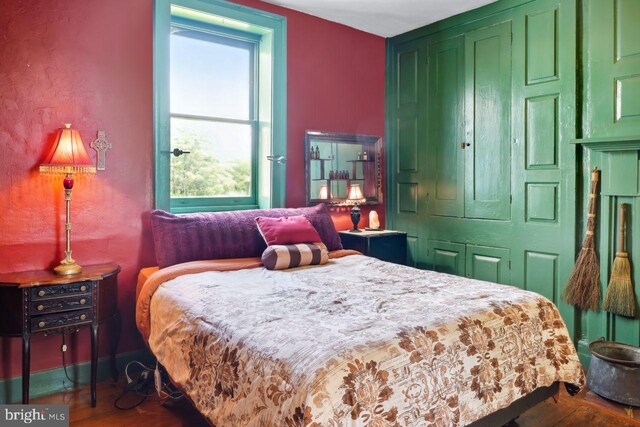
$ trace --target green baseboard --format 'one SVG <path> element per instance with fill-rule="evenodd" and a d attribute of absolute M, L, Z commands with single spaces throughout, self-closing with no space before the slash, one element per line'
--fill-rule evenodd
<path fill-rule="evenodd" d="M 73 386 L 65 377 L 64 369 L 62 367 L 31 373 L 30 380 L 30 399 L 61 392 L 66 388 Z M 0 404 L 20 402 L 22 397 L 22 376 L 0 380 Z M 155 363 L 155 359 L 147 349 L 118 354 L 116 359 L 119 375 L 123 375 L 125 366 L 133 360 L 137 360 L 149 366 Z M 70 377 L 82 385 L 90 383 L 90 361 L 67 366 L 67 371 Z M 98 381 L 103 381 L 111 378 L 110 359 L 106 357 L 98 359 Z"/>

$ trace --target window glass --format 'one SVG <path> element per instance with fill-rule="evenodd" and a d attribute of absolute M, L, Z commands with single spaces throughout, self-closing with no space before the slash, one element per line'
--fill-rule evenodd
<path fill-rule="evenodd" d="M 252 171 L 252 126 L 245 124 L 229 123 L 171 118 L 171 150 L 178 148 L 191 153 L 171 158 L 171 197 L 251 197 Z"/>
<path fill-rule="evenodd" d="M 205 197 L 232 197 L 255 198 L 254 173 L 256 167 L 254 105 L 255 83 L 254 55 L 255 47 L 253 43 L 219 35 L 173 26 L 170 41 L 170 120 L 171 150 L 180 150 L 186 154 L 171 157 L 170 172 L 170 193 L 172 198 Z"/>
<path fill-rule="evenodd" d="M 188 36 L 193 35 L 194 31 L 181 31 L 174 26 L 170 40 L 170 103 L 171 113 L 188 114 L 224 118 L 250 120 L 251 116 L 252 62 L 252 46 L 244 43 L 233 45 L 221 43 L 220 38 L 211 37 L 210 41 Z"/>

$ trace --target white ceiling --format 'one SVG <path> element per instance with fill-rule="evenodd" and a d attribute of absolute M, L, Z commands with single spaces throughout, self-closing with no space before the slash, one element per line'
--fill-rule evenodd
<path fill-rule="evenodd" d="M 263 1 L 299 11 L 328 20 L 336 22 L 367 32 L 384 37 L 391 37 L 475 8 L 490 3 L 496 0 L 263 0 Z"/>

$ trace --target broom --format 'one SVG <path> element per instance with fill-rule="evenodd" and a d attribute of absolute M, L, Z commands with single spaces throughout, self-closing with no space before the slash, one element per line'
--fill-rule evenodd
<path fill-rule="evenodd" d="M 598 258 L 595 251 L 594 234 L 596 214 L 597 186 L 599 179 L 599 172 L 597 168 L 594 168 L 591 175 L 591 188 L 590 197 L 588 205 L 587 229 L 584 241 L 573 270 L 564 289 L 562 296 L 565 301 L 582 309 L 596 311 L 598 310 L 600 290 L 600 271 Z"/>
<path fill-rule="evenodd" d="M 628 254 L 625 250 L 625 203 L 620 205 L 620 241 L 619 245 L 620 249 L 616 254 L 613 265 L 611 278 L 607 288 L 603 305 L 604 309 L 615 314 L 630 317 L 635 317 L 635 312 L 636 304 L 629 263 Z"/>

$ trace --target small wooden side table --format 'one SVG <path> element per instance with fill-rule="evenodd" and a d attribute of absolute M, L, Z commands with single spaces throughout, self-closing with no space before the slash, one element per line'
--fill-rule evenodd
<path fill-rule="evenodd" d="M 22 361 L 22 403 L 27 404 L 29 399 L 30 355 L 30 337 L 34 333 L 53 334 L 71 333 L 88 326 L 91 334 L 91 399 L 92 407 L 96 407 L 96 394 L 98 343 L 98 328 L 101 323 L 109 321 L 114 322 L 110 342 L 111 367 L 113 378 L 117 381 L 115 358 L 120 332 L 120 315 L 117 304 L 117 276 L 121 267 L 114 263 L 84 266 L 83 271 L 75 275 L 59 276 L 50 271 L 40 270 L 0 274 L 0 336 L 15 337 L 22 337 L 23 344 Z"/>
<path fill-rule="evenodd" d="M 367 230 L 363 230 L 359 232 L 345 231 L 340 231 L 339 234 L 344 248 L 356 250 L 368 256 L 380 259 L 381 260 L 404 265 L 407 265 L 407 234 L 404 232 L 389 230 L 373 231 Z"/>

